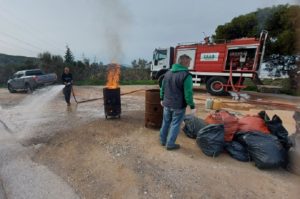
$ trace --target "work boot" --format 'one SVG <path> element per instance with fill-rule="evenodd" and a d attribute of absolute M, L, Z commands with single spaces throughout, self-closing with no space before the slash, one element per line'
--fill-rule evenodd
<path fill-rule="evenodd" d="M 160 140 L 159 138 L 161 146 L 166 146 L 166 141 L 165 141 L 160 138 Z"/>
<path fill-rule="evenodd" d="M 68 101 L 67 106 L 71 106 L 71 103 L 69 102 Z"/>
<path fill-rule="evenodd" d="M 175 144 L 172 146 L 167 146 L 166 149 L 169 150 L 176 150 L 180 148 L 180 145 L 179 144 Z"/>
<path fill-rule="evenodd" d="M 161 146 L 165 146 L 166 144 L 167 143 L 160 142 Z"/>

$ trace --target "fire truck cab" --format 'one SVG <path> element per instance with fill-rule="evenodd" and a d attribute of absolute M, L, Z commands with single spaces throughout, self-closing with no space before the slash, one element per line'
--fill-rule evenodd
<path fill-rule="evenodd" d="M 188 43 L 178 44 L 174 49 L 173 47 L 167 48 L 159 48 L 154 50 L 152 63 L 151 66 L 151 75 L 152 79 L 158 79 L 161 85 L 164 75 L 178 59 L 181 55 L 185 54 L 191 57 L 191 62 L 189 68 L 189 70 L 192 75 L 194 85 L 198 86 L 202 83 L 206 84 L 206 88 L 209 93 L 213 95 L 226 95 L 227 91 L 239 91 L 246 86 L 243 85 L 245 78 L 258 79 L 258 72 L 263 59 L 265 48 L 265 43 L 268 33 L 267 31 L 262 31 L 259 38 L 243 38 L 213 43 L 207 41 L 204 43 Z"/>

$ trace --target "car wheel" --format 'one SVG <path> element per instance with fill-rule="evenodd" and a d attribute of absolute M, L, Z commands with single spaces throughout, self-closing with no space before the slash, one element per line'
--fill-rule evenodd
<path fill-rule="evenodd" d="M 8 89 L 10 93 L 15 93 L 16 92 L 9 83 L 8 85 Z"/>
<path fill-rule="evenodd" d="M 228 94 L 225 90 L 225 88 L 227 87 L 223 86 L 227 84 L 227 79 L 223 77 L 212 77 L 206 82 L 206 86 L 207 92 L 213 95 L 218 96 L 223 96 Z"/>

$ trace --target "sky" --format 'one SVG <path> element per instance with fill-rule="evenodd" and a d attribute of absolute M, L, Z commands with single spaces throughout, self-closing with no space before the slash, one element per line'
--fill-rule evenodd
<path fill-rule="evenodd" d="M 281 4 L 300 4 L 300 0 L 208 0 L 85 0 L 0 0 L 0 53 L 37 57 L 38 53 L 47 51 L 53 54 L 63 56 L 67 45 L 69 46 L 74 55 L 76 60 L 82 60 L 84 57 L 97 62 L 101 61 L 107 63 L 114 61 L 124 64 L 130 64 L 132 60 L 140 58 L 151 60 L 153 50 L 158 47 L 165 47 L 174 46 L 181 42 L 191 42 L 202 41 L 205 35 L 213 35 L 216 27 L 230 21 L 234 17 L 254 11 L 260 8 Z"/>

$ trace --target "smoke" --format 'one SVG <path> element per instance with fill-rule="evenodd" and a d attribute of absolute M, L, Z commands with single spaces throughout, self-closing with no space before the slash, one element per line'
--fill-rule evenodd
<path fill-rule="evenodd" d="M 131 16 L 127 6 L 123 4 L 122 0 L 91 0 L 96 4 L 99 9 L 99 14 L 98 12 L 97 17 L 99 17 L 99 21 L 101 26 L 101 30 L 105 38 L 105 43 L 106 51 L 109 57 L 112 62 L 119 62 L 123 59 L 124 55 L 123 48 L 123 39 L 127 32 L 131 24 Z"/>
<path fill-rule="evenodd" d="M 260 33 L 260 32 L 265 29 L 265 25 L 266 25 L 268 19 L 271 18 L 274 13 L 270 10 L 272 9 L 265 10 L 267 9 L 260 9 L 257 11 L 256 18 L 257 16 L 258 28 L 258 32 L 256 33 Z"/>
<path fill-rule="evenodd" d="M 294 3 L 298 5 L 300 5 L 300 0 L 294 0 Z"/>

